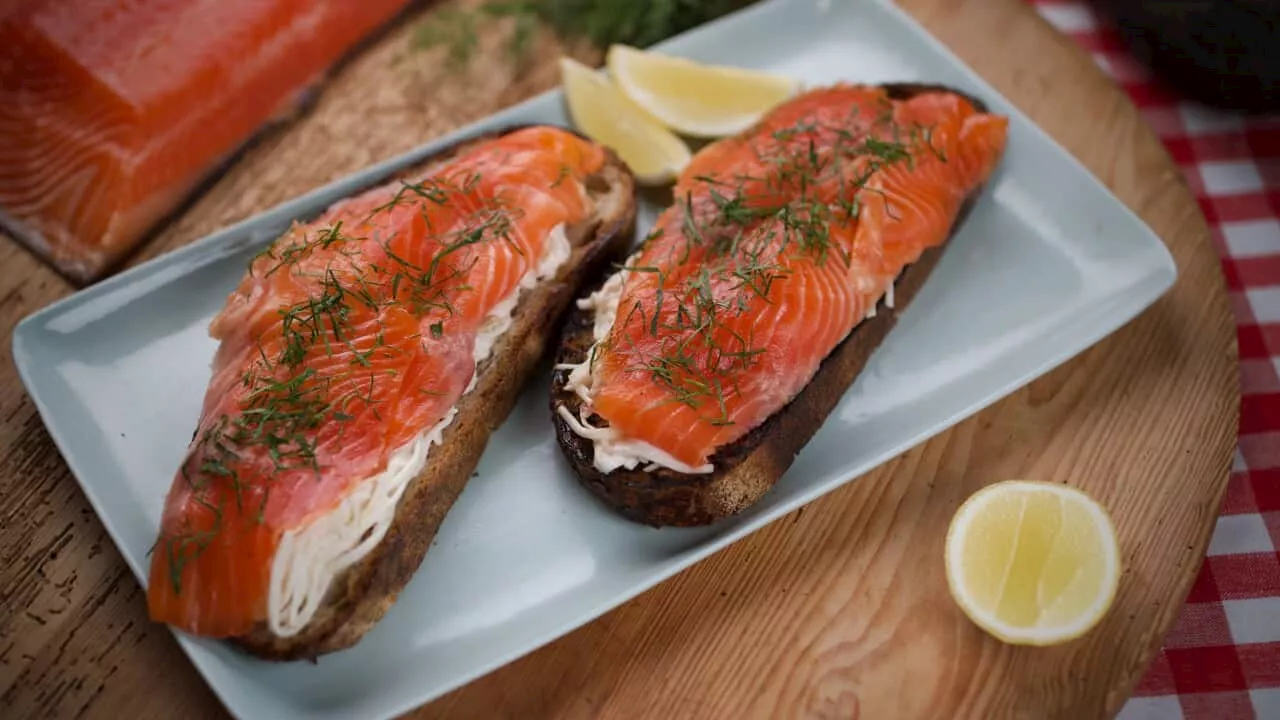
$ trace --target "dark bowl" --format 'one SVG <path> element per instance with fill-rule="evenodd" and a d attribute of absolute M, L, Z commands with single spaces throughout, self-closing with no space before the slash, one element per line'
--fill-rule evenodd
<path fill-rule="evenodd" d="M 1091 0 L 1101 15 L 1114 25 L 1135 57 L 1150 68 L 1163 83 L 1184 96 L 1220 108 L 1257 113 L 1280 111 L 1280 0 Z"/>

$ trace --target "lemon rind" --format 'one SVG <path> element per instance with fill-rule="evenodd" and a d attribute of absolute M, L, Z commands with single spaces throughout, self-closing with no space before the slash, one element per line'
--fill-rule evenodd
<path fill-rule="evenodd" d="M 698 139 L 715 139 L 737 134 L 748 129 L 773 107 L 796 94 L 800 88 L 800 83 L 790 77 L 729 66 L 703 64 L 684 58 L 651 53 L 628 46 L 616 44 L 610 47 L 606 55 L 606 65 L 620 90 L 636 105 L 649 115 L 675 132 Z M 690 121 L 679 113 L 669 110 L 661 100 L 661 96 L 636 83 L 630 72 L 618 72 L 629 62 L 631 57 L 657 58 L 661 62 L 685 67 L 698 72 L 708 71 L 738 80 L 770 85 L 780 90 L 778 96 L 754 112 L 736 114 L 716 122 Z"/>

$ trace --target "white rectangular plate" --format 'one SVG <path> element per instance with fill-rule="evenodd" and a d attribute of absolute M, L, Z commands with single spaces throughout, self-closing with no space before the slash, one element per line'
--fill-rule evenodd
<path fill-rule="evenodd" d="M 512 417 L 494 436 L 475 478 L 448 517 L 418 574 L 385 619 L 356 648 L 309 663 L 273 664 L 251 659 L 222 644 L 177 635 L 184 650 L 233 714 L 243 717 L 288 718 L 380 717 L 398 714 L 449 691 L 587 622 L 695 562 L 985 407 L 1106 336 L 1153 302 L 1175 281 L 1175 266 L 1161 241 L 1078 163 L 888 0 L 859 1 L 771 0 L 668 41 L 657 49 L 699 60 L 782 71 L 813 85 L 838 81 L 938 81 L 972 93 L 1012 118 L 1007 159 L 923 289 L 838 407 L 774 490 L 745 514 L 708 528 L 655 530 L 625 521 L 594 501 L 573 479 L 555 444 L 547 403 L 547 377 L 529 387 Z M 342 180 L 71 296 L 25 319 L 14 333 L 14 353 L 21 375 L 57 445 L 139 580 L 145 583 L 147 561 L 166 491 L 194 428 L 215 347 L 205 329 L 255 252 L 294 219 L 312 217 L 327 204 L 428 154 L 458 136 L 515 122 L 567 124 L 559 90 L 532 99 L 421 148 Z M 642 236 L 658 209 L 646 204 L 639 219 Z"/>

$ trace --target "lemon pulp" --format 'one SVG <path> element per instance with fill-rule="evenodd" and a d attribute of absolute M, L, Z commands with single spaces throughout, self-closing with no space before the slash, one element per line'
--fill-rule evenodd
<path fill-rule="evenodd" d="M 750 127 L 766 112 L 794 94 L 800 85 L 794 80 L 784 76 L 733 67 L 702 64 L 686 59 L 648 52 L 624 45 L 612 45 L 607 53 L 606 64 L 618 87 L 635 104 L 669 128 L 685 135 L 702 138 L 718 138 L 738 133 Z"/>
<path fill-rule="evenodd" d="M 1066 486 L 1030 481 L 1007 481 L 984 488 L 966 501 L 953 518 L 946 542 L 946 559 L 949 588 L 960 607 L 976 624 L 1004 641 L 1021 644 L 1052 644 L 1078 637 L 1093 627 L 1107 613 L 1119 580 L 1119 551 L 1113 526 L 1103 507 L 1083 492 Z"/>
<path fill-rule="evenodd" d="M 682 140 L 630 102 L 608 77 L 570 58 L 562 57 L 560 63 L 562 82 L 569 111 L 575 125 L 587 136 L 613 150 L 630 168 L 639 183 L 656 184 L 670 181 L 686 166 L 692 156 L 689 148 Z"/>

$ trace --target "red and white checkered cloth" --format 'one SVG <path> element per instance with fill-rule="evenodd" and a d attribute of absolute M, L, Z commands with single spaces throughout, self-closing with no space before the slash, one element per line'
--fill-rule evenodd
<path fill-rule="evenodd" d="M 1117 34 L 1081 0 L 1031 0 L 1042 16 L 1093 54 L 1097 63 L 1129 94 L 1183 171 L 1210 225 L 1234 306 L 1239 344 L 1242 398 L 1239 442 L 1224 504 L 1204 562 L 1180 616 L 1137 689 L 1119 714 L 1120 720 L 1241 720 L 1249 718 L 1280 720 L 1280 250 L 1280 119 L 1248 119 L 1180 99 L 1175 92 L 1154 82 L 1144 68 L 1129 56 Z"/>

